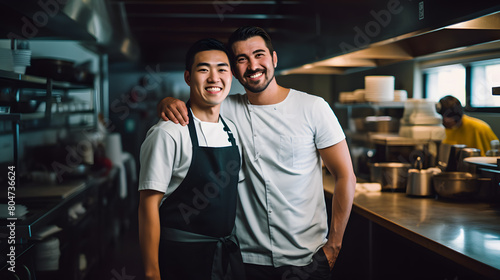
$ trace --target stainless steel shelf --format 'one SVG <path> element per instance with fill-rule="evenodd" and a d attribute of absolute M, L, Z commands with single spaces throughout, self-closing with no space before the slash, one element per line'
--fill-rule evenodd
<path fill-rule="evenodd" d="M 433 140 L 427 139 L 414 139 L 412 138 L 402 137 L 396 134 L 371 134 L 370 137 L 369 141 L 376 144 L 380 144 L 388 146 L 410 146 L 423 144 L 427 144 Z"/>
<path fill-rule="evenodd" d="M 46 88 L 47 84 L 50 79 L 45 78 L 36 76 L 21 74 L 3 70 L 0 70 L 0 79 L 5 81 L 9 81 L 19 87 Z M 57 81 L 51 80 L 52 88 L 57 89 L 78 89 L 93 88 L 93 85 L 80 84 L 70 83 L 72 82 Z"/>
<path fill-rule="evenodd" d="M 376 102 L 356 103 L 336 103 L 333 105 L 337 108 L 404 108 L 404 102 L 400 102 L 392 101 L 390 102 Z"/>

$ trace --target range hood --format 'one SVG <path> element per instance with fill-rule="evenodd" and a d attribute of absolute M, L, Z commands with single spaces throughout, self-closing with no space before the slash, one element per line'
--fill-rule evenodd
<path fill-rule="evenodd" d="M 82 0 L 48 1 L 29 0 L 19 1 L 0 0 L 0 37 L 4 39 L 55 40 L 72 40 L 79 41 L 82 45 L 99 53 L 108 53 L 111 58 L 137 60 L 139 52 L 134 40 L 131 36 L 126 23 L 123 19 L 121 11 L 113 11 L 105 0 Z"/>
<path fill-rule="evenodd" d="M 482 17 L 434 30 L 422 30 L 368 45 L 364 48 L 304 65 L 300 67 L 280 71 L 280 75 L 297 74 L 346 74 L 353 72 L 386 65 L 402 61 L 455 54 L 459 54 L 478 52 L 495 52 L 500 50 L 500 11 Z"/>

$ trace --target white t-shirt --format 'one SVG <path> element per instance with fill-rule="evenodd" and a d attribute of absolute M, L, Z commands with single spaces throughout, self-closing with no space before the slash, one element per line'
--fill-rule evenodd
<path fill-rule="evenodd" d="M 240 242 L 244 263 L 279 266 L 288 265 L 307 265 L 311 260 L 314 253 L 326 242 L 328 227 L 322 180 L 322 167 L 318 150 L 332 146 L 345 139 L 344 133 L 335 115 L 326 101 L 322 98 L 292 89 L 285 100 L 277 104 L 269 105 L 251 105 L 246 95 L 231 95 L 222 103 L 221 114 L 225 119 L 229 119 L 237 126 L 241 142 L 243 146 L 244 170 L 246 179 L 239 187 L 240 206 L 236 222 L 237 235 Z"/>
<path fill-rule="evenodd" d="M 174 191 L 181 183 L 185 177 L 190 167 L 192 156 L 192 145 L 188 126 L 182 126 L 169 121 L 158 120 L 158 123 L 151 127 L 148 131 L 145 139 L 141 146 L 140 157 L 139 190 L 154 190 L 165 193 L 163 200 Z M 198 139 L 199 146 L 216 147 L 220 147 L 231 146 L 227 132 L 223 130 L 224 126 L 220 119 L 218 123 L 204 122 L 194 117 L 194 122 Z M 234 136 L 241 152 L 236 127 L 231 121 L 224 119 Z M 243 172 L 240 173 L 239 181 L 243 180 Z"/>

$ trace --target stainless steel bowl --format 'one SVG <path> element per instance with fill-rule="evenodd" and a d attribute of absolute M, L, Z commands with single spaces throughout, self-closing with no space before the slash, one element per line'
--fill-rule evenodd
<path fill-rule="evenodd" d="M 476 182 L 476 176 L 470 173 L 466 172 L 443 172 L 433 176 L 432 179 L 434 184 L 434 188 L 438 196 L 445 198 L 461 200 L 471 199 L 477 194 L 479 190 L 479 186 Z"/>
<path fill-rule="evenodd" d="M 409 163 L 387 162 L 383 163 L 376 163 L 370 164 L 370 173 L 371 181 L 380 183 L 382 191 L 406 191 L 406 187 L 408 179 L 408 171 L 411 166 Z"/>

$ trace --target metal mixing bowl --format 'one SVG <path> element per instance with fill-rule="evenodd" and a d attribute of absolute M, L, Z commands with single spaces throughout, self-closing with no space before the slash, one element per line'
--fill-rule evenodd
<path fill-rule="evenodd" d="M 409 163 L 387 162 L 381 163 L 374 163 L 369 165 L 370 169 L 370 178 L 372 182 L 377 182 L 381 184 L 382 191 L 406 191 L 406 187 L 408 178 L 408 171 L 411 166 Z"/>
<path fill-rule="evenodd" d="M 436 192 L 440 197 L 452 199 L 463 200 L 472 198 L 477 194 L 479 190 L 479 186 L 476 182 L 476 176 L 470 173 L 466 172 L 443 172 L 433 176 L 432 179 L 434 184 L 434 188 Z"/>

